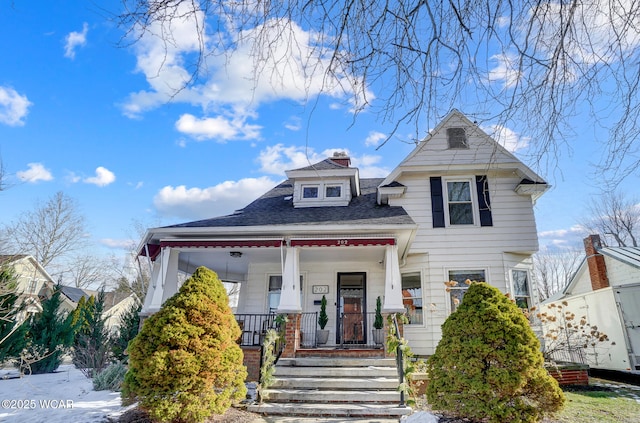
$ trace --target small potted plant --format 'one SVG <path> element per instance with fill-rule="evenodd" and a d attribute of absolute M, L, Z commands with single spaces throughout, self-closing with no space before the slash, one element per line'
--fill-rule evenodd
<path fill-rule="evenodd" d="M 384 340 L 384 336 L 383 327 L 384 326 L 383 319 L 381 311 L 381 298 L 382 297 L 378 296 L 376 302 L 375 318 L 373 324 L 374 328 L 372 331 L 373 335 L 373 339 L 376 344 L 379 345 L 383 344 Z"/>
<path fill-rule="evenodd" d="M 326 308 L 327 302 L 326 297 L 323 295 L 321 302 L 321 306 L 320 311 L 318 318 L 318 325 L 320 326 L 320 330 L 318 330 L 317 336 L 318 344 L 326 344 L 328 340 L 329 330 L 325 330 L 325 326 L 327 325 L 328 321 L 328 317 L 326 312 Z"/>

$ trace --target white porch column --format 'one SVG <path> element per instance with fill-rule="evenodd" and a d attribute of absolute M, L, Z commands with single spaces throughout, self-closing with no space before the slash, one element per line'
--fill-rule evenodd
<path fill-rule="evenodd" d="M 387 245 L 385 252 L 385 293 L 382 311 L 386 313 L 403 313 L 405 310 L 402 300 L 402 288 L 397 245 Z"/>
<path fill-rule="evenodd" d="M 144 313 L 152 313 L 157 311 L 161 307 L 162 301 L 162 287 L 161 274 L 162 262 L 161 257 L 153 263 L 149 285 L 141 312 Z"/>
<path fill-rule="evenodd" d="M 163 258 L 163 279 L 162 277 L 163 286 L 162 303 L 175 294 L 178 290 L 178 281 L 177 277 L 178 271 L 178 267 L 179 251 L 168 247 L 162 250 Z M 165 263 L 165 255 L 166 257 L 166 266 Z"/>
<path fill-rule="evenodd" d="M 300 283 L 299 260 L 299 249 L 296 247 L 286 247 L 286 254 L 283 271 L 280 301 L 277 311 L 279 313 L 300 313 L 302 312 L 300 300 L 300 294 L 301 290 Z"/>

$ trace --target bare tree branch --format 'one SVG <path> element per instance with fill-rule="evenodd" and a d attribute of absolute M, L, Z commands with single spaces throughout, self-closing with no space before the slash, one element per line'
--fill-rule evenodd
<path fill-rule="evenodd" d="M 610 136 L 603 143 L 606 154 L 599 166 L 614 182 L 635 171 L 640 160 L 636 146 L 640 127 L 639 89 L 640 85 L 640 2 L 632 0 L 609 0 L 597 2 L 521 0 L 451 0 L 444 2 L 417 0 L 376 1 L 366 0 L 249 1 L 161 0 L 121 0 L 125 10 L 116 17 L 126 34 L 123 43 L 142 43 L 150 37 L 161 39 L 168 59 L 180 42 L 175 32 L 177 23 L 187 23 L 197 36 L 195 46 L 179 60 L 191 74 L 182 78 L 183 86 L 167 88 L 178 90 L 191 87 L 207 74 L 211 58 L 225 56 L 229 59 L 242 47 L 250 46 L 255 87 L 262 78 L 269 78 L 275 90 L 282 83 L 283 71 L 296 54 L 304 69 L 308 97 L 323 93 L 335 98 L 346 96 L 356 116 L 367 108 L 394 127 L 388 139 L 404 125 L 414 126 L 417 138 L 422 138 L 421 130 L 433 127 L 451 108 L 462 108 L 481 124 L 489 123 L 507 127 L 516 125 L 531 138 L 531 155 L 541 164 L 553 164 L 558 155 L 573 148 L 566 141 L 573 128 L 573 116 L 587 112 L 596 118 L 592 122 L 608 129 Z M 158 64 L 158 75 L 174 64 L 164 61 Z M 309 40 L 298 38 L 298 28 L 311 36 Z M 317 88 L 314 76 L 322 76 L 321 87 Z"/>

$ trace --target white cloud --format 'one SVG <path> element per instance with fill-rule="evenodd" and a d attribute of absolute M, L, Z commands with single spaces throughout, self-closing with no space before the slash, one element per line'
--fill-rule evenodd
<path fill-rule="evenodd" d="M 26 182 L 33 183 L 40 181 L 49 181 L 53 179 L 51 172 L 47 169 L 40 163 L 28 163 L 28 169 L 23 171 L 18 171 L 16 174 L 19 179 Z"/>
<path fill-rule="evenodd" d="M 587 232 L 583 226 L 579 225 L 574 225 L 567 229 L 562 229 L 543 231 L 538 233 L 541 249 L 541 250 L 551 248 L 557 249 L 564 248 L 571 248 L 580 247 L 582 244 L 581 240 L 585 236 Z"/>
<path fill-rule="evenodd" d="M 83 22 L 83 28 L 82 32 L 71 32 L 66 36 L 65 41 L 65 51 L 64 56 L 73 60 L 75 58 L 76 48 L 86 45 L 86 38 L 88 31 L 88 24 Z"/>
<path fill-rule="evenodd" d="M 302 127 L 301 120 L 300 118 L 296 116 L 291 116 L 288 121 L 284 123 L 284 127 L 289 130 L 294 131 L 299 131 Z"/>
<path fill-rule="evenodd" d="M 221 116 L 213 118 L 205 118 L 199 119 L 190 114 L 183 114 L 175 124 L 177 130 L 182 133 L 189 135 L 198 140 L 216 139 L 220 141 L 225 141 L 237 139 L 255 139 L 259 137 L 261 127 L 257 125 L 251 125 L 246 123 L 243 118 L 238 118 L 231 120 Z"/>
<path fill-rule="evenodd" d="M 96 168 L 96 176 L 92 177 L 84 178 L 83 182 L 96 185 L 102 187 L 106 186 L 112 183 L 116 180 L 115 174 L 109 170 L 101 166 Z"/>
<path fill-rule="evenodd" d="M 24 126 L 24 119 L 28 113 L 28 109 L 32 104 L 25 95 L 22 95 L 12 88 L 0 86 L 0 122 L 10 126 Z"/>
<path fill-rule="evenodd" d="M 109 248 L 117 249 L 130 250 L 136 245 L 136 241 L 131 239 L 120 239 L 104 238 L 99 240 L 99 243 Z"/>
<path fill-rule="evenodd" d="M 497 65 L 488 72 L 487 78 L 489 82 L 502 82 L 505 88 L 510 88 L 516 85 L 521 76 L 521 72 L 518 69 L 518 59 L 516 55 L 512 54 L 499 54 L 490 57 L 490 60 L 496 61 Z"/>
<path fill-rule="evenodd" d="M 170 216 L 188 219 L 205 219 L 228 214 L 245 206 L 275 186 L 277 182 L 266 176 L 258 178 L 247 178 L 236 181 L 226 181 L 214 186 L 206 188 L 188 188 L 184 185 L 175 187 L 171 186 L 166 186 L 159 191 L 154 198 L 154 204 L 159 213 L 163 216 Z"/>
<path fill-rule="evenodd" d="M 266 173 L 276 175 L 284 175 L 286 170 L 290 170 L 308 166 L 328 158 L 332 157 L 334 152 L 344 152 L 351 157 L 351 166 L 359 168 L 360 177 L 386 177 L 390 171 L 386 168 L 376 166 L 381 160 L 381 156 L 373 155 L 368 155 L 356 156 L 351 154 L 348 149 L 333 148 L 327 149 L 320 153 L 316 153 L 313 149 L 305 147 L 293 146 L 286 147 L 282 144 L 276 144 L 276 145 L 268 147 L 261 151 L 258 158 L 260 165 L 260 171 Z"/>
<path fill-rule="evenodd" d="M 373 146 L 377 146 L 379 143 L 387 138 L 387 137 L 388 136 L 383 133 L 376 131 L 370 131 L 366 139 L 365 140 L 365 145 L 369 147 Z"/>
<path fill-rule="evenodd" d="M 522 136 L 509 128 L 501 125 L 490 125 L 486 127 L 481 128 L 501 145 L 511 152 L 515 152 L 528 147 L 532 138 L 528 137 Z"/>
<path fill-rule="evenodd" d="M 143 33 L 133 34 L 141 37 L 135 44 L 138 71 L 144 74 L 149 85 L 149 90 L 132 93 L 122 107 L 126 116 L 133 117 L 171 101 L 190 104 L 202 108 L 204 116 L 196 120 L 211 126 L 214 134 L 228 135 L 235 128 L 243 138 L 257 138 L 261 128 L 247 123 L 249 119 L 255 119 L 258 107 L 265 103 L 286 99 L 301 103 L 321 93 L 340 99 L 358 92 L 357 98 L 364 98 L 365 87 L 361 79 L 338 71 L 327 77 L 324 72 L 331 64 L 320 34 L 304 30 L 295 23 L 284 19 L 274 19 L 257 28 L 240 32 L 232 30 L 229 22 L 228 31 L 219 30 L 219 37 L 227 40 L 224 51 L 219 51 L 209 38 L 198 36 L 205 20 L 201 11 L 194 16 L 154 23 Z M 207 52 L 202 67 L 208 70 L 206 75 L 198 75 L 199 81 L 193 83 L 191 70 L 201 49 Z M 201 129 L 190 134 L 200 139 L 219 138 L 210 135 L 209 130 Z M 166 43 L 155 34 L 171 34 L 171 43 Z M 292 124 L 287 127 L 294 131 L 298 125 Z M 181 4 L 174 13 L 181 14 Z M 374 97 L 367 92 L 368 98 Z"/>

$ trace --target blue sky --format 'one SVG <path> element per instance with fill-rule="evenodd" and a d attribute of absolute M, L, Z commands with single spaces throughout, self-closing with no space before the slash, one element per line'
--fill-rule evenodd
<path fill-rule="evenodd" d="M 146 38 L 133 46 L 120 43 L 123 33 L 100 7 L 117 13 L 119 1 L 90 2 L 76 1 L 33 3 L 35 2 L 0 2 L 0 44 L 4 57 L 0 69 L 0 152 L 11 187 L 0 193 L 0 224 L 7 223 L 59 191 L 76 199 L 87 221 L 91 243 L 101 251 L 121 254 L 121 248 L 137 236 L 131 223 L 135 220 L 152 227 L 226 214 L 247 204 L 284 178 L 284 171 L 323 159 L 334 149 L 347 150 L 364 177 L 385 177 L 413 148 L 414 132 L 402 129 L 380 150 L 375 149 L 392 128 L 365 110 L 354 123 L 350 103 L 336 91 L 330 95 L 317 96 L 317 82 L 289 69 L 274 88 L 265 78 L 255 82 L 245 76 L 249 61 L 241 48 L 229 62 L 211 61 L 209 74 L 190 88 L 179 92 L 171 91 L 188 72 L 183 65 L 195 46 L 192 34 L 178 31 L 176 46 L 165 56 L 156 40 Z M 536 213 L 541 245 L 568 245 L 578 243 L 584 234 L 575 229 L 589 199 L 599 188 L 590 163 L 602 156 L 602 134 L 594 132 L 584 120 L 576 119 L 573 133 L 566 139 L 573 151 L 563 151 L 554 169 L 523 160 L 554 186 L 537 202 Z M 518 133 L 518 128 L 497 128 L 510 149 L 519 157 L 527 157 L 527 134 Z M 637 193 L 637 175 L 626 179 L 622 187 L 631 197 Z M 477 111 L 462 103 L 457 108 L 468 114 Z M 309 35 L 299 28 L 298 40 Z"/>

